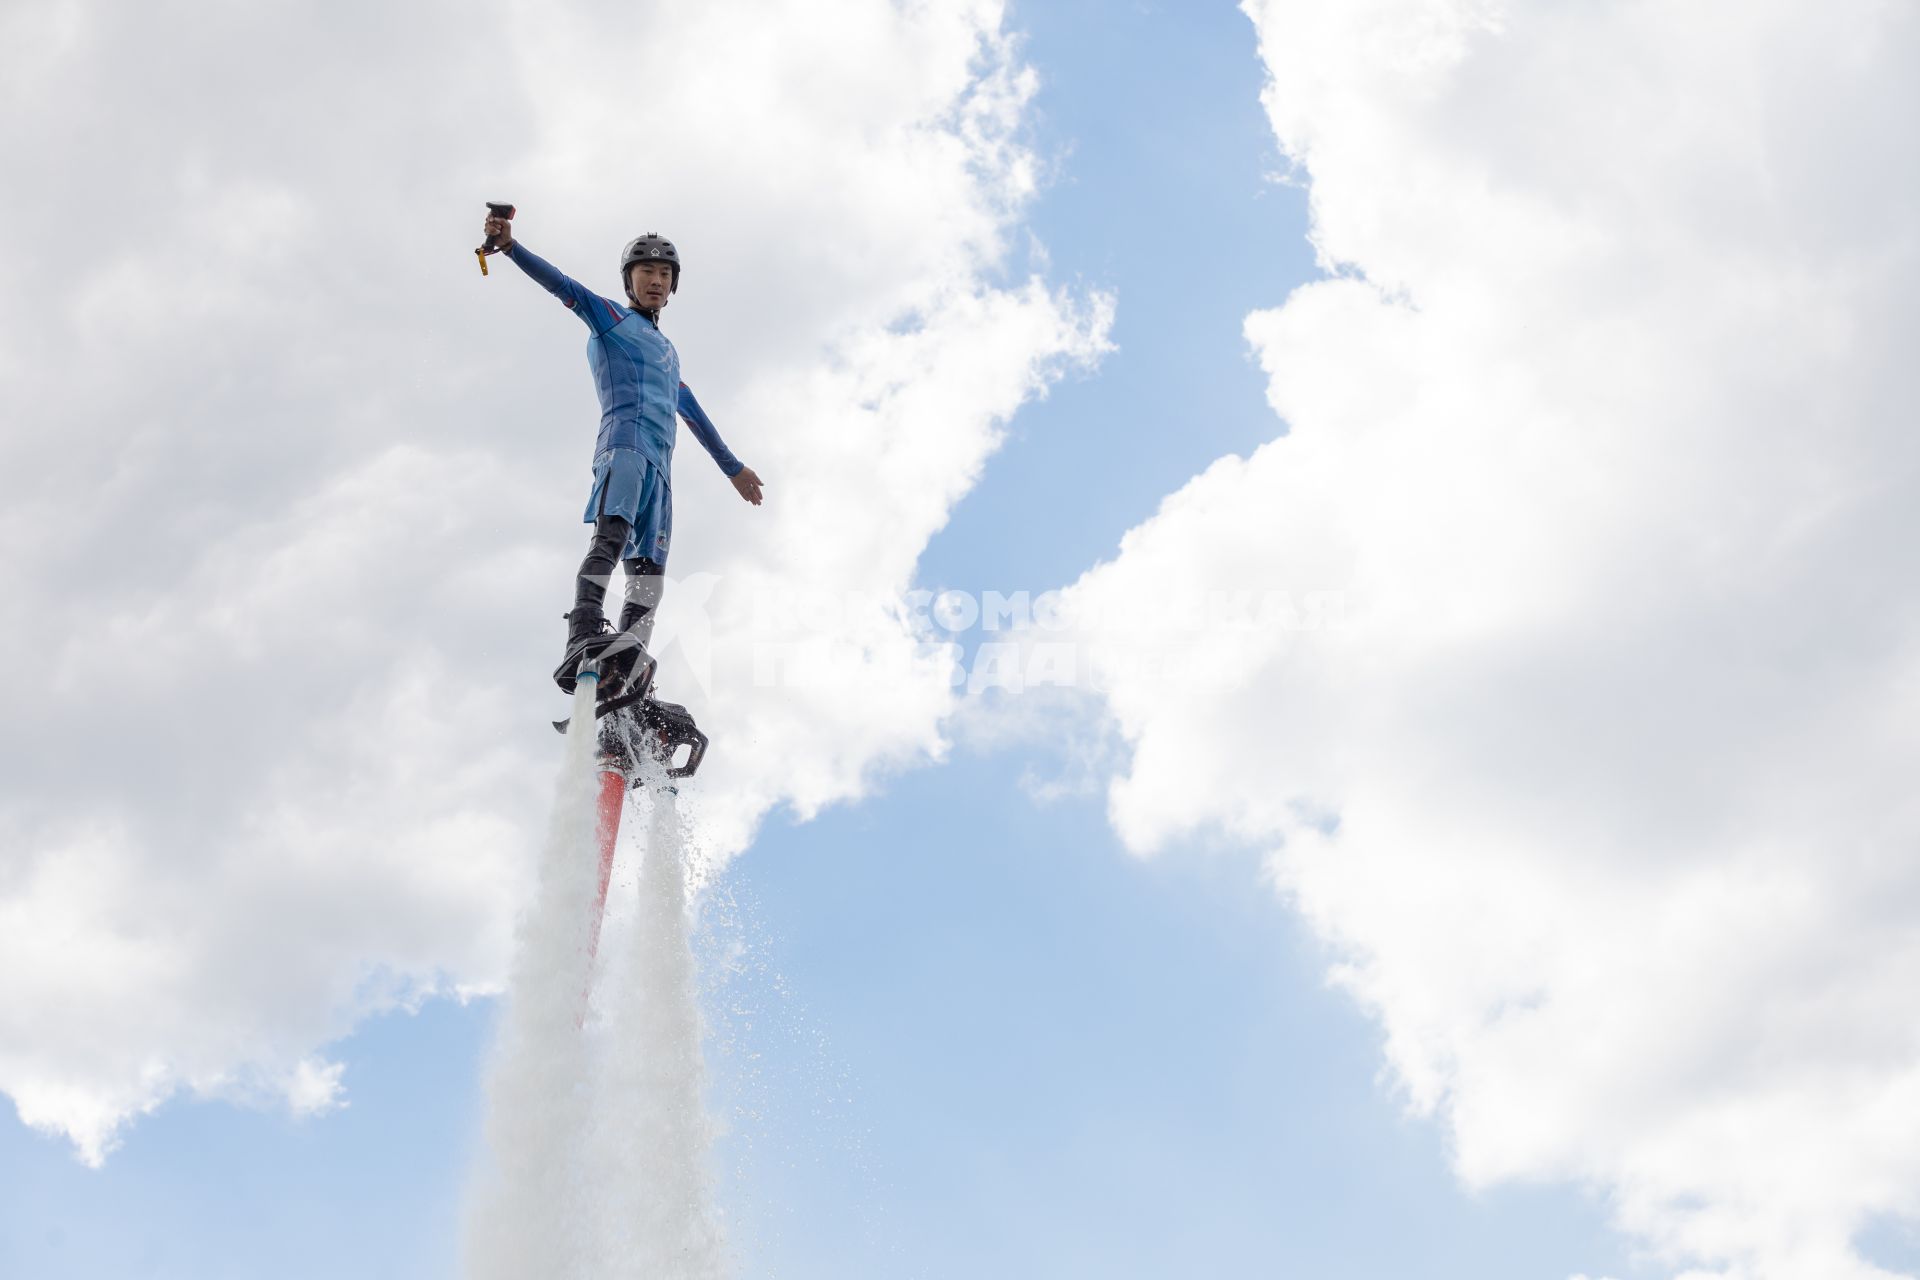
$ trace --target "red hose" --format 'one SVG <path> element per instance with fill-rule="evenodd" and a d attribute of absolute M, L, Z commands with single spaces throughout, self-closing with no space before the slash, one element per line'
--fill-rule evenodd
<path fill-rule="evenodd" d="M 599 869 L 598 890 L 591 920 L 588 947 L 589 957 L 596 955 L 609 888 L 624 800 L 628 784 L 625 775 L 616 769 L 601 771 L 597 813 L 596 835 L 599 853 Z"/>

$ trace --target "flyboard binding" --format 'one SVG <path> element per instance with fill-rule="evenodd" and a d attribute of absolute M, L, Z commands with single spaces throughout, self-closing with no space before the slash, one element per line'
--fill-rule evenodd
<path fill-rule="evenodd" d="M 656 663 L 635 644 L 582 661 L 577 670 L 577 679 L 594 679 L 597 689 L 594 719 L 599 728 L 599 750 L 603 769 L 617 769 L 639 786 L 642 756 L 658 761 L 669 780 L 690 777 L 699 769 L 709 742 L 684 706 L 658 701 L 651 696 Z M 565 735 L 569 730 L 570 718 L 553 722 L 555 730 Z M 684 746 L 687 755 L 681 763 L 675 762 Z"/>

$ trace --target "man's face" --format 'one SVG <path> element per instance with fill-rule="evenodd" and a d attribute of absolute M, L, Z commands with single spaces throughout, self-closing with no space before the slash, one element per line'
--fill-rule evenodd
<path fill-rule="evenodd" d="M 673 270 L 670 264 L 660 261 L 648 261 L 633 264 L 629 269 L 629 283 L 633 294 L 643 309 L 656 310 L 665 306 L 669 298 L 673 277 Z"/>

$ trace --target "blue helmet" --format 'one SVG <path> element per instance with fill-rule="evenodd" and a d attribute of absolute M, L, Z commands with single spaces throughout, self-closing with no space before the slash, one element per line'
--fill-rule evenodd
<path fill-rule="evenodd" d="M 676 293 L 681 269 L 680 259 L 674 244 L 658 234 L 649 232 L 629 242 L 623 252 L 620 269 L 624 289 L 630 300 L 634 300 L 630 283 L 630 268 L 637 263 L 662 260 L 672 267 L 670 291 Z"/>

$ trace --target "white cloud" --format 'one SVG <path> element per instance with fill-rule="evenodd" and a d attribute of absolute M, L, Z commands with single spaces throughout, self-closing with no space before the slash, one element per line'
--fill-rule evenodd
<path fill-rule="evenodd" d="M 687 635 L 714 628 L 712 697 L 682 668 L 670 678 L 718 741 L 698 794 L 715 854 L 737 849 L 772 804 L 815 808 L 858 793 L 875 768 L 932 757 L 952 694 L 904 621 L 875 605 L 795 641 L 853 640 L 859 661 L 798 685 L 750 690 L 752 591 L 771 582 L 895 594 L 1021 403 L 1103 348 L 1108 306 L 998 274 L 1034 178 L 1018 137 L 1033 78 L 1008 51 L 998 3 L 678 6 L 439 4 L 368 9 L 129 9 L 69 0 L 10 8 L 0 55 L 10 102 L 0 146 L 16 192 L 0 274 L 0 370 L 8 411 L 0 446 L 5 731 L 0 753 L 0 1085 L 30 1124 L 67 1135 L 98 1161 L 126 1121 L 182 1089 L 325 1110 L 350 1082 L 315 1052 L 373 1010 L 498 984 L 558 745 L 547 678 L 585 533 L 578 521 L 597 416 L 578 321 L 502 259 L 484 281 L 472 261 L 483 199 L 513 198 L 528 247 L 611 293 L 618 246 L 643 229 L 672 234 L 686 259 L 685 285 L 665 318 L 691 381 L 732 445 L 768 482 L 767 507 L 742 505 L 691 440 L 682 447 L 670 617 Z"/>
<path fill-rule="evenodd" d="M 1465 1180 L 1560 1179 L 1607 1189 L 1621 1226 L 1694 1275 L 1789 1278 L 1882 1276 L 1849 1243 L 1868 1218 L 1920 1207 L 1919 863 L 1920 651 L 1916 325 L 1920 21 L 1909 7 L 1872 4 L 1579 5 L 1431 0 L 1276 0 L 1248 4 L 1272 78 L 1265 98 L 1276 133 L 1309 182 L 1316 244 L 1335 273 L 1247 322 L 1287 435 L 1198 476 L 1067 593 L 1132 760 L 1110 791 L 1116 829 L 1143 854 L 1211 829 L 1270 847 L 1272 878 L 1332 947 L 1338 980 L 1382 1022 L 1391 1067 L 1413 1106 L 1445 1120 Z M 1203 621 L 1210 594 L 1248 590 L 1292 602 L 1261 622 Z"/>

